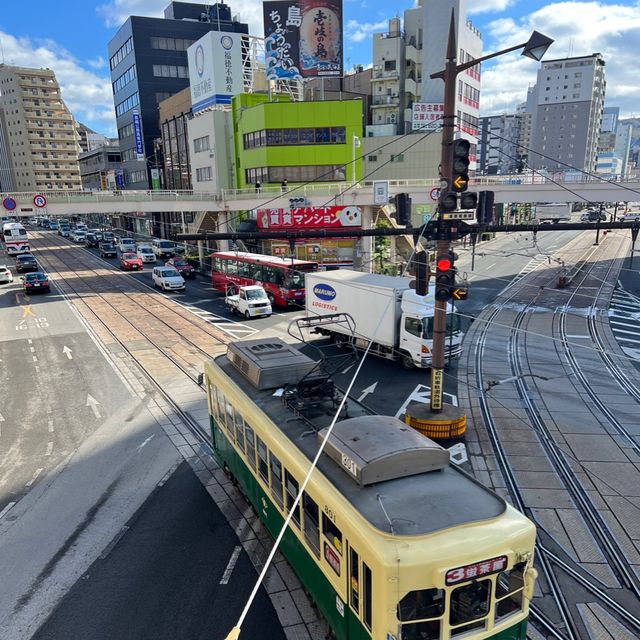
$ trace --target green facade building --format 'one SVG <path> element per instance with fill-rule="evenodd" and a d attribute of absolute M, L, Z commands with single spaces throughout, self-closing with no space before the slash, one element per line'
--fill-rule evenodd
<path fill-rule="evenodd" d="M 363 106 L 361 100 L 325 101 L 311 102 L 291 101 L 288 96 L 272 96 L 271 101 L 267 94 L 243 94 L 232 97 L 237 188 L 253 187 L 258 181 L 262 186 L 281 184 L 286 178 L 288 185 L 310 182 L 350 182 L 361 179 L 362 171 L 361 150 L 358 146 L 362 133 Z"/>

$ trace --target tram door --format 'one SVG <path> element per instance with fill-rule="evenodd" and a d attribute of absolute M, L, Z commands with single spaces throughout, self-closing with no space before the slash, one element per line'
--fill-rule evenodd
<path fill-rule="evenodd" d="M 348 620 L 348 640 L 370 640 L 370 635 L 363 631 L 362 621 L 368 622 L 367 626 L 370 628 L 371 620 L 370 604 L 366 604 L 371 602 L 371 573 L 368 567 L 362 562 L 357 551 L 348 543 L 347 595 L 349 611 Z M 368 585 L 364 584 L 368 577 Z"/>

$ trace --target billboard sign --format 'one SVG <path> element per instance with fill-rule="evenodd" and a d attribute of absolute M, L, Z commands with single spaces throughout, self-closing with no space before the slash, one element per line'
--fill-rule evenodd
<path fill-rule="evenodd" d="M 217 104 L 227 105 L 231 103 L 231 97 L 244 92 L 243 71 L 241 48 L 242 35 L 228 32 L 210 31 L 188 48 L 187 53 L 192 104 L 192 112 L 196 113 L 207 107 Z"/>
<path fill-rule="evenodd" d="M 303 77 L 341 77 L 343 73 L 343 49 L 342 0 L 270 0 L 263 3 L 263 9 L 265 32 L 266 71 L 268 80 L 291 79 L 299 79 Z"/>
<path fill-rule="evenodd" d="M 373 186 L 374 204 L 385 205 L 389 202 L 389 195 L 388 191 L 389 185 L 388 181 L 374 181 Z"/>
<path fill-rule="evenodd" d="M 140 116 L 138 110 L 133 110 L 132 117 L 133 126 L 134 130 L 134 135 L 136 155 L 137 159 L 140 160 L 144 159 L 144 149 L 142 133 L 142 128 Z"/>
<path fill-rule="evenodd" d="M 298 229 L 362 227 L 362 213 L 359 207 L 351 206 L 328 206 L 318 208 L 306 207 L 258 209 L 256 222 L 259 230 L 287 230 Z"/>
<path fill-rule="evenodd" d="M 444 103 L 414 103 L 412 110 L 412 129 L 424 131 L 435 130 L 439 128 L 442 124 L 442 119 L 444 115 Z"/>

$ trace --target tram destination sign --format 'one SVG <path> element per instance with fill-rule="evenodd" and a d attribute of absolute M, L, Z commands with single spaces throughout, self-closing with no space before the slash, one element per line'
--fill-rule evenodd
<path fill-rule="evenodd" d="M 507 568 L 507 556 L 498 557 L 486 560 L 447 571 L 445 579 L 446 585 L 452 585 L 471 580 L 484 576 L 503 571 Z"/>

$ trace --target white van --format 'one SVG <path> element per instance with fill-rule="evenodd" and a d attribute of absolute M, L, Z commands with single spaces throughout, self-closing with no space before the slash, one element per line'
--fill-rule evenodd
<path fill-rule="evenodd" d="M 143 262 L 148 263 L 156 263 L 156 256 L 151 246 L 147 244 L 137 244 L 137 255 Z"/>
<path fill-rule="evenodd" d="M 131 252 L 132 253 L 136 253 L 136 244 L 133 238 L 121 238 L 119 241 L 118 248 L 121 253 Z"/>
<path fill-rule="evenodd" d="M 154 239 L 152 243 L 153 251 L 157 257 L 173 257 L 175 254 L 175 246 L 173 242 L 167 240 L 161 239 Z"/>
<path fill-rule="evenodd" d="M 185 290 L 185 280 L 176 269 L 164 266 L 161 266 L 153 268 L 152 278 L 154 287 L 158 288 L 158 287 L 165 291 L 170 290 Z"/>

